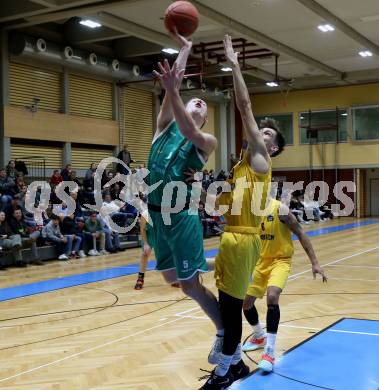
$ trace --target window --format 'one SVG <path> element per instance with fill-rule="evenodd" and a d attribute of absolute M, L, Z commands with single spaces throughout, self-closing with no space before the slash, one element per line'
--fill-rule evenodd
<path fill-rule="evenodd" d="M 312 111 L 311 116 L 311 127 L 314 128 L 326 126 L 331 126 L 336 125 L 337 120 L 336 115 L 336 110 L 325 110 L 323 111 Z M 348 114 L 346 109 L 339 109 L 338 123 L 339 127 L 338 132 L 338 142 L 347 142 L 347 124 Z M 316 138 L 311 143 L 336 143 L 337 134 L 336 130 L 319 130 Z M 309 144 L 310 139 L 307 135 L 307 129 L 303 127 L 300 127 L 300 144 Z M 299 122 L 300 126 L 309 126 L 309 112 L 301 112 L 300 115 Z"/>
<path fill-rule="evenodd" d="M 379 140 L 379 106 L 371 106 L 369 107 L 358 107 L 352 108 L 352 117 L 354 140 Z"/>
<path fill-rule="evenodd" d="M 284 136 L 286 141 L 286 145 L 293 145 L 293 116 L 291 112 L 287 114 L 266 115 L 262 116 L 256 116 L 256 121 L 259 127 L 260 122 L 266 118 L 271 118 L 277 121 L 279 125 L 279 127 Z"/>

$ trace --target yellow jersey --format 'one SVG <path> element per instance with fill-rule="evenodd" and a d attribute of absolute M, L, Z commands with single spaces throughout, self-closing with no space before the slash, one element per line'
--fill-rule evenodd
<path fill-rule="evenodd" d="M 293 256 L 294 248 L 290 230 L 286 224 L 280 221 L 279 213 L 281 202 L 277 200 L 272 199 L 268 207 L 269 213 L 263 217 L 260 228 L 261 250 L 261 258 L 289 258 Z"/>
<path fill-rule="evenodd" d="M 258 174 L 252 169 L 248 160 L 248 153 L 232 168 L 227 181 L 231 187 L 231 192 L 223 192 L 220 197 L 219 204 L 229 206 L 228 210 L 224 215 L 228 226 L 233 227 L 259 228 L 262 219 L 261 215 L 265 209 L 268 193 L 269 195 L 271 180 L 271 159 L 269 163 L 269 171 L 265 174 Z M 258 208 L 262 213 L 254 212 Z"/>

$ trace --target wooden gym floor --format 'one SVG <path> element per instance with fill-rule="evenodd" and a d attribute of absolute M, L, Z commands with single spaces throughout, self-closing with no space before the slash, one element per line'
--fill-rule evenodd
<path fill-rule="evenodd" d="M 135 274 L 14 299 L 4 300 L 5 288 L 73 275 L 81 274 L 139 262 L 140 249 L 132 249 L 117 255 L 66 262 L 52 262 L 42 267 L 29 267 L 25 269 L 9 269 L 0 273 L 0 356 L 1 362 L 0 389 L 66 389 L 195 389 L 200 387 L 199 377 L 205 374 L 198 369 L 210 369 L 207 357 L 214 335 L 214 328 L 194 302 L 184 297 L 180 290 L 164 284 L 161 276 L 155 271 L 147 272 L 144 290 L 134 291 Z M 329 277 L 329 282 L 323 285 L 320 280 L 313 281 L 306 257 L 297 240 L 292 274 L 281 299 L 281 322 L 276 352 L 281 353 L 344 316 L 379 320 L 379 242 L 379 222 L 356 225 L 357 219 L 344 218 L 326 223 L 314 224 L 304 227 L 311 232 L 323 228 L 311 238 L 317 254 Z M 203 275 L 204 283 L 214 291 L 213 272 Z M 205 249 L 218 248 L 218 238 L 205 240 Z M 265 321 L 265 304 L 262 300 L 258 305 L 261 322 Z M 256 365 L 245 357 L 245 361 L 253 370 Z M 244 325 L 244 338 L 249 335 L 249 326 Z M 250 358 L 257 360 L 260 353 L 251 353 Z M 342 231 L 334 231 L 334 226 L 342 226 Z"/>

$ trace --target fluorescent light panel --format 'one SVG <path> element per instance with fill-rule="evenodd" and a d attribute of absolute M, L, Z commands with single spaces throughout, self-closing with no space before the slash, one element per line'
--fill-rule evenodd
<path fill-rule="evenodd" d="M 231 72 L 232 70 L 232 68 L 230 67 L 224 66 L 226 67 L 222 67 L 221 70 L 221 71 L 226 72 Z"/>
<path fill-rule="evenodd" d="M 270 87 L 278 87 L 279 86 L 278 83 L 274 82 L 267 82 L 266 85 Z"/>
<path fill-rule="evenodd" d="M 79 22 L 80 24 L 93 29 L 93 28 L 97 28 L 103 26 L 100 23 L 87 19 L 86 20 L 82 20 Z"/>
<path fill-rule="evenodd" d="M 360 51 L 359 54 L 360 56 L 365 57 L 369 57 L 373 56 L 373 53 L 367 50 L 365 51 Z"/>
<path fill-rule="evenodd" d="M 322 24 L 324 25 L 319 25 L 318 28 L 320 31 L 325 32 L 330 32 L 335 30 L 335 29 L 332 25 L 328 24 Z"/>
<path fill-rule="evenodd" d="M 171 48 L 165 48 L 161 50 L 163 51 L 161 52 L 164 52 L 168 54 L 178 54 L 179 52 L 178 50 Z"/>

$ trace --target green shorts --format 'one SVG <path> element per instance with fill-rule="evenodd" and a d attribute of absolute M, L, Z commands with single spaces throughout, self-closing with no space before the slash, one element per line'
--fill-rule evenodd
<path fill-rule="evenodd" d="M 149 211 L 153 223 L 154 249 L 157 261 L 156 270 L 161 271 L 176 269 L 177 280 L 185 280 L 190 279 L 198 272 L 205 272 L 208 270 L 204 254 L 203 243 L 203 228 L 198 215 L 189 215 L 188 210 L 184 210 L 176 214 L 171 214 L 171 225 L 165 225 L 161 213 Z"/>

